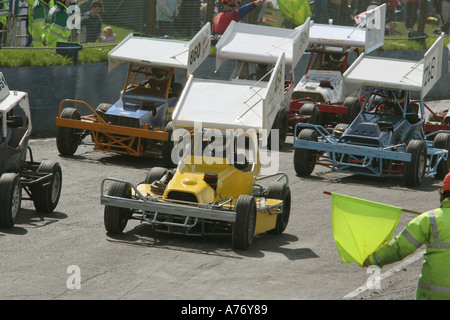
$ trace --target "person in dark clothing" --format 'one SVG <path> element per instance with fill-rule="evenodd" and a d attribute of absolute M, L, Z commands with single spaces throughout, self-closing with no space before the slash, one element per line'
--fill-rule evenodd
<path fill-rule="evenodd" d="M 102 7 L 102 2 L 98 0 L 94 0 L 91 5 L 91 10 L 82 15 L 81 20 L 81 24 L 80 41 L 81 43 L 88 42 L 95 42 L 101 38 L 102 28 L 102 20 L 100 14 Z"/>

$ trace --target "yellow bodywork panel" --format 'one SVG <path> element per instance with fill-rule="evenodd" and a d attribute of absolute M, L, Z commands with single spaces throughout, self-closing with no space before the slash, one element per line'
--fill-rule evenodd
<path fill-rule="evenodd" d="M 268 210 L 262 210 L 257 212 L 256 218 L 255 235 L 263 233 L 273 229 L 276 227 L 277 212 L 281 209 L 279 208 L 274 208 L 270 209 L 272 213 L 271 215 Z M 282 203 L 282 200 L 274 199 L 261 198 L 257 197 L 256 199 L 257 209 L 267 206 L 277 205 Z"/>

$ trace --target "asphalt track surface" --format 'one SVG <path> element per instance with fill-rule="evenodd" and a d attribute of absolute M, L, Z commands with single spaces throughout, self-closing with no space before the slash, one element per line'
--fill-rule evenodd
<path fill-rule="evenodd" d="M 279 153 L 279 171 L 288 174 L 292 197 L 292 210 L 288 227 L 282 235 L 263 234 L 257 237 L 248 251 L 232 250 L 230 237 L 193 237 L 155 233 L 150 226 L 131 220 L 122 235 L 111 235 L 105 232 L 103 220 L 103 207 L 100 203 L 100 184 L 105 177 L 113 177 L 136 183 L 142 181 L 150 167 L 163 165 L 159 158 L 138 158 L 95 151 L 90 143 L 82 144 L 73 157 L 59 157 L 55 138 L 31 139 L 29 143 L 36 161 L 48 159 L 60 162 L 63 173 L 63 185 L 60 201 L 54 213 L 46 215 L 37 214 L 31 201 L 23 201 L 19 219 L 12 229 L 0 229 L 0 267 L 2 278 L 0 289 L 0 300 L 64 300 L 226 300 L 409 300 L 414 299 L 417 280 L 423 260 L 421 248 L 407 260 L 371 272 L 354 264 L 343 264 L 336 249 L 331 228 L 331 198 L 322 191 L 335 192 L 422 212 L 437 207 L 439 203 L 438 191 L 442 181 L 432 178 L 426 179 L 419 188 L 406 188 L 402 180 L 370 178 L 334 173 L 325 168 L 317 167 L 310 178 L 300 178 L 294 174 L 292 136 L 288 136 L 287 145 Z M 403 212 L 396 234 L 416 215 Z M 448 101 L 433 104 L 438 108 L 448 107 Z M 373 280 L 377 274 L 381 277 L 379 282 Z"/>

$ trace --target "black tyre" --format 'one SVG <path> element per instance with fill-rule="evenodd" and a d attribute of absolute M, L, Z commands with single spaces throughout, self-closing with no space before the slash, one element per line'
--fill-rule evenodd
<path fill-rule="evenodd" d="M 118 234 L 122 233 L 127 224 L 128 221 L 131 217 L 131 209 L 111 206 L 105 206 L 104 213 L 104 223 L 106 231 L 114 234 Z M 115 181 L 110 187 L 108 191 L 108 195 L 113 196 L 124 198 L 131 198 L 131 187 L 127 184 L 119 181 Z"/>
<path fill-rule="evenodd" d="M 177 166 L 177 163 L 172 162 L 172 150 L 174 147 L 174 143 L 172 140 L 173 127 L 173 123 L 171 121 L 169 122 L 168 122 L 165 128 L 165 132 L 168 133 L 169 137 L 168 136 L 168 141 L 163 141 L 162 146 L 162 153 L 163 163 L 166 168 L 173 168 Z"/>
<path fill-rule="evenodd" d="M 62 171 L 60 166 L 58 162 L 48 161 L 50 160 L 45 160 L 38 166 L 37 172 L 40 173 L 52 174 L 53 176 L 51 180 L 48 184 L 34 186 L 31 188 L 31 192 L 32 198 L 36 211 L 42 213 L 49 213 L 53 212 L 57 205 L 59 201 L 60 196 L 62 187 Z"/>
<path fill-rule="evenodd" d="M 347 129 L 349 126 L 349 124 L 345 123 L 338 123 L 334 128 L 332 132 L 332 136 L 336 138 L 340 138 Z"/>
<path fill-rule="evenodd" d="M 106 112 L 112 107 L 112 104 L 104 103 L 100 103 L 102 104 L 99 104 L 95 111 L 101 117 L 103 117 Z"/>
<path fill-rule="evenodd" d="M 147 174 L 144 181 L 145 184 L 150 184 L 154 182 L 155 181 L 159 180 L 167 173 L 168 169 L 166 168 L 159 167 L 155 167 L 151 169 Z"/>
<path fill-rule="evenodd" d="M 408 143 L 407 147 L 406 152 L 411 154 L 411 162 L 405 162 L 403 172 L 404 179 L 406 186 L 411 187 L 418 187 L 422 182 L 424 178 L 425 174 L 427 158 L 427 151 L 426 142 L 422 140 L 413 139 Z"/>
<path fill-rule="evenodd" d="M 3 173 L 0 178 L 0 226 L 9 228 L 13 227 L 16 221 L 21 207 L 22 193 L 22 189 L 20 177 L 18 174 L 12 173 Z"/>
<path fill-rule="evenodd" d="M 256 202 L 253 196 L 247 195 L 240 195 L 237 201 L 235 206 L 236 216 L 236 220 L 232 226 L 232 246 L 234 249 L 247 250 L 253 241 L 256 222 Z"/>
<path fill-rule="evenodd" d="M 76 151 L 80 143 L 80 135 L 77 134 L 77 129 L 73 128 L 66 127 L 62 127 L 58 126 L 57 131 L 56 138 L 57 148 L 60 154 L 64 156 L 69 156 L 73 155 Z M 66 108 L 62 110 L 60 117 L 65 119 L 80 120 L 81 118 L 78 110 L 74 108 Z"/>
<path fill-rule="evenodd" d="M 287 226 L 289 220 L 291 208 L 291 194 L 289 186 L 283 182 L 275 182 L 268 187 L 266 194 L 267 198 L 275 199 L 279 199 L 283 201 L 283 212 L 277 215 L 276 223 L 276 227 L 268 232 L 271 233 L 279 234 L 283 233 Z"/>
<path fill-rule="evenodd" d="M 272 129 L 278 130 L 279 148 L 280 151 L 284 146 L 287 135 L 288 129 L 288 118 L 286 110 L 284 107 L 280 107 L 278 111 L 272 127 Z M 268 148 L 272 150 L 272 146 L 271 144 L 272 140 L 271 133 L 269 133 L 268 138 Z"/>
<path fill-rule="evenodd" d="M 316 155 L 317 151 L 306 149 L 296 148 L 294 154 L 294 168 L 298 176 L 310 176 L 313 171 L 315 167 L 315 163 L 317 159 Z M 318 141 L 318 136 L 316 130 L 306 128 L 301 131 L 298 135 L 298 139 L 303 140 L 314 141 Z"/>
<path fill-rule="evenodd" d="M 355 97 L 347 97 L 344 101 L 344 102 L 343 106 L 347 108 L 347 112 L 344 116 L 343 118 L 344 122 L 349 124 L 352 123 L 359 113 L 361 109 L 361 104 L 359 99 Z"/>
<path fill-rule="evenodd" d="M 320 124 L 321 122 L 321 116 L 320 111 L 316 105 L 311 103 L 305 103 L 300 109 L 299 114 L 302 115 L 306 116 L 310 116 L 310 121 L 309 119 L 308 123 L 313 124 Z"/>
<path fill-rule="evenodd" d="M 444 149 L 449 151 L 449 153 L 448 157 L 449 157 L 450 157 L 450 134 L 448 133 L 441 132 L 436 135 L 433 141 L 433 148 Z M 437 171 L 434 177 L 440 179 L 444 178 L 449 171 L 449 165 L 450 163 L 449 158 L 446 159 L 448 160 L 443 160 L 439 163 L 437 167 Z M 434 166 L 435 162 L 434 160 L 431 165 Z"/>

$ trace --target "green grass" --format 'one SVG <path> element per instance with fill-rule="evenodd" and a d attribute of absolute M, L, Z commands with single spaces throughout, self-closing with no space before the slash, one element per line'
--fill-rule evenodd
<path fill-rule="evenodd" d="M 66 57 L 56 54 L 55 49 L 41 49 L 37 50 L 19 49 L 0 49 L 0 67 L 40 66 L 63 65 L 69 65 L 74 64 L 72 60 Z M 426 23 L 425 32 L 429 36 L 425 41 L 425 47 L 422 41 L 408 40 L 408 31 L 405 27 L 403 22 L 397 22 L 396 31 L 395 35 L 385 37 L 385 45 L 377 50 L 384 50 L 382 51 L 397 50 L 421 50 L 425 48 L 429 48 L 436 39 L 437 35 L 432 32 L 438 28 L 438 24 Z M 102 43 L 89 43 L 83 44 L 83 49 L 79 52 L 78 63 L 83 64 L 107 61 L 108 53 L 112 48 L 134 30 L 112 26 L 117 36 L 116 40 L 111 46 L 111 43 L 104 47 Z M 284 17 L 279 10 L 267 8 L 264 14 L 265 19 L 261 24 L 275 27 L 283 27 Z M 445 38 L 444 47 L 450 44 L 450 36 Z M 215 55 L 215 47 L 211 47 L 211 55 Z"/>

